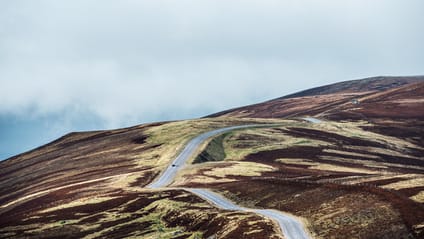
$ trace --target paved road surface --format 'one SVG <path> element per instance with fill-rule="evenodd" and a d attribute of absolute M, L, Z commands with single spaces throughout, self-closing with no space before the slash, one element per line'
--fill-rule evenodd
<path fill-rule="evenodd" d="M 243 125 L 241 126 L 235 126 L 224 128 L 219 129 L 207 132 L 200 135 L 190 141 L 183 150 L 172 163 L 172 164 L 168 166 L 166 170 L 162 173 L 160 177 L 146 187 L 150 188 L 158 188 L 165 187 L 171 184 L 180 168 L 183 167 L 186 162 L 190 157 L 205 140 L 212 136 L 229 131 L 236 129 L 251 127 L 259 126 L 261 125 Z"/>
<path fill-rule="evenodd" d="M 220 195 L 209 190 L 205 189 L 203 189 L 185 188 L 184 190 L 191 192 L 206 200 L 210 202 L 216 206 L 222 209 L 227 210 L 237 211 L 241 211 L 245 210 L 244 208 L 237 205 Z"/>
<path fill-rule="evenodd" d="M 261 215 L 276 221 L 282 230 L 284 235 L 288 239 L 308 239 L 310 238 L 308 234 L 305 230 L 302 223 L 299 220 L 292 216 L 275 210 L 265 209 L 253 209 L 241 207 L 237 205 L 220 195 L 209 190 L 205 189 L 188 189 L 184 189 L 189 191 L 210 202 L 219 208 L 226 210 L 241 211 L 253 212 Z"/>
<path fill-rule="evenodd" d="M 284 236 L 288 239 L 309 239 L 311 238 L 307 232 L 306 231 L 302 223 L 296 218 L 292 216 L 282 212 L 274 210 L 268 209 L 248 209 L 248 211 L 252 211 L 274 220 L 278 223 L 283 232 Z"/>
<path fill-rule="evenodd" d="M 301 118 L 311 123 L 321 123 L 322 121 L 322 120 L 312 117 L 304 117 L 306 118 Z"/>

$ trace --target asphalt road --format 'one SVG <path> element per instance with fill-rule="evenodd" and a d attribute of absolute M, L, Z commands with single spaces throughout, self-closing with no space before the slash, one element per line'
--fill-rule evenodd
<path fill-rule="evenodd" d="M 253 209 L 241 207 L 237 205 L 220 195 L 209 190 L 205 189 L 184 189 L 193 193 L 215 205 L 217 207 L 226 210 L 240 211 L 253 212 L 259 214 L 263 216 L 271 219 L 278 223 L 286 239 L 309 239 L 310 237 L 304 228 L 302 223 L 296 218 L 288 214 L 283 213 L 275 210 L 265 209 Z"/>
<path fill-rule="evenodd" d="M 183 190 L 185 190 L 195 194 L 204 199 L 210 202 L 216 206 L 220 208 L 225 210 L 240 211 L 244 211 L 244 208 L 237 205 L 220 195 L 211 191 L 206 189 L 201 189 L 187 188 Z"/>
<path fill-rule="evenodd" d="M 253 212 L 271 219 L 278 223 L 282 232 L 287 239 L 308 239 L 310 238 L 303 225 L 298 219 L 288 214 L 279 211 L 267 209 L 252 209 L 239 206 L 222 196 L 209 190 L 205 189 L 183 188 L 183 189 L 193 193 L 215 205 L 217 207 L 226 210 L 240 211 Z M 236 126 L 219 129 L 204 133 L 191 140 L 177 157 L 157 179 L 147 186 L 147 187 L 152 189 L 165 187 L 171 184 L 179 170 L 180 170 L 195 152 L 202 143 L 212 136 L 229 131 L 237 129 L 259 126 L 262 125 L 244 125 L 242 126 Z"/>
<path fill-rule="evenodd" d="M 243 125 L 241 126 L 235 126 L 223 128 L 207 132 L 200 135 L 191 140 L 177 157 L 167 168 L 161 175 L 161 176 L 146 187 L 148 188 L 158 188 L 165 187 L 172 183 L 177 173 L 190 157 L 205 140 L 212 136 L 229 131 L 236 129 L 246 128 L 250 127 L 261 126 L 259 125 Z"/>
<path fill-rule="evenodd" d="M 309 239 L 311 238 L 307 232 L 306 231 L 302 223 L 296 218 L 288 214 L 279 211 L 268 209 L 247 209 L 247 211 L 252 211 L 256 213 L 272 219 L 277 222 L 280 227 L 282 230 L 285 237 L 285 238 L 290 239 Z"/>
<path fill-rule="evenodd" d="M 322 121 L 322 120 L 312 117 L 304 117 L 306 118 L 301 118 L 311 123 L 321 123 Z"/>

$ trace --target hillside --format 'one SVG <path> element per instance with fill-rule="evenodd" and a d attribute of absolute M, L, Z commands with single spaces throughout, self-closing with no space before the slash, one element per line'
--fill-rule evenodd
<path fill-rule="evenodd" d="M 213 114 L 207 117 L 231 116 L 236 117 L 273 118 L 304 116 L 312 116 L 337 117 L 353 119 L 379 118 L 386 117 L 410 119 L 421 118 L 423 113 L 412 110 L 416 107 L 423 106 L 422 97 L 424 89 L 424 76 L 419 76 L 415 77 L 377 77 L 343 82 L 315 88 L 261 103 L 237 108 Z"/>
<path fill-rule="evenodd" d="M 382 76 L 378 77 L 372 77 L 359 80 L 346 81 L 329 85 L 318 87 L 311 89 L 306 90 L 293 94 L 282 97 L 279 99 L 286 98 L 293 98 L 309 96 L 313 96 L 330 94 L 341 93 L 368 92 L 383 91 L 394 88 L 413 83 L 417 83 L 423 80 L 424 76 L 400 77 L 387 77 Z"/>
<path fill-rule="evenodd" d="M 0 162 L 0 238 L 192 238 L 274 238 L 287 238 L 275 221 L 252 211 L 224 210 L 188 190 L 194 188 L 210 189 L 244 208 L 270 209 L 290 213 L 305 225 L 312 238 L 424 238 L 424 77 L 377 77 L 320 87 L 262 103 L 230 110 L 201 119 L 147 124 L 116 130 L 71 133 L 51 143 Z M 184 153 L 185 145 L 199 134 L 234 125 L 250 125 L 204 139 L 186 165 L 174 165 L 174 159 Z M 171 184 L 160 188 L 146 188 L 168 167 L 177 167 L 178 173 Z M 306 115 L 324 120 L 318 124 L 302 120 Z"/>

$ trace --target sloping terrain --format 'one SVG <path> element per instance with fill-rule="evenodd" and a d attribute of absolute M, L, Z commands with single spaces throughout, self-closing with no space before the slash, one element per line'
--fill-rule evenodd
<path fill-rule="evenodd" d="M 332 94 L 339 93 L 368 92 L 383 91 L 391 89 L 400 87 L 408 84 L 421 82 L 424 78 L 424 76 L 398 77 L 389 77 L 382 76 L 378 77 L 373 77 L 367 78 L 360 80 L 356 80 L 346 81 L 325 86 L 318 87 L 311 89 L 306 90 L 293 94 L 282 97 L 280 98 L 295 98 L 299 97 L 312 96 Z"/>
<path fill-rule="evenodd" d="M 204 119 L 147 124 L 118 130 L 71 133 L 47 145 L 0 162 L 0 238 L 187 238 L 283 238 L 274 221 L 253 213 L 221 210 L 182 187 L 208 188 L 225 196 L 241 206 L 253 208 L 267 208 L 288 212 L 304 221 L 314 238 L 424 238 L 424 86 L 423 77 L 381 77 L 341 83 L 309 90 L 263 103 L 222 112 Z M 227 132 L 207 140 L 192 158 L 190 164 L 183 168 L 170 188 L 154 189 L 146 188 L 173 160 L 190 140 L 202 133 L 220 128 L 247 124 L 266 124 L 266 126 Z M 324 121 L 314 124 L 301 119 L 306 116 L 317 117 Z"/>
<path fill-rule="evenodd" d="M 72 133 L 38 149 L 11 158 L 0 163 L 0 238 L 56 238 L 60 237 L 79 238 L 118 238 L 125 237 L 162 238 L 200 238 L 217 235 L 223 238 L 236 238 L 246 232 L 245 238 L 280 238 L 272 222 L 260 216 L 250 213 L 229 212 L 216 209 L 199 198 L 182 190 L 159 190 L 154 191 L 144 188 L 162 170 L 166 167 L 179 152 L 187 141 L 202 132 L 233 125 L 247 124 L 252 122 L 261 123 L 274 122 L 269 120 L 258 121 L 235 119 L 215 119 L 157 123 L 110 131 Z"/>
<path fill-rule="evenodd" d="M 254 133 L 228 140 L 228 144 L 222 147 L 228 150 L 238 152 L 235 157 L 224 150 L 225 161 L 258 162 L 276 168 L 275 172 L 267 172 L 258 177 L 233 181 L 229 182 L 228 177 L 216 187 L 230 195 L 241 196 L 240 203 L 249 198 L 246 203 L 286 210 L 308 218 L 313 218 L 311 228 L 319 236 L 341 238 L 395 238 L 424 237 L 423 230 L 424 224 L 423 213 L 424 179 L 423 170 L 424 150 L 424 77 L 378 77 L 346 82 L 315 88 L 258 104 L 233 109 L 211 115 L 213 117 L 253 117 L 266 118 L 315 117 L 326 121 L 314 126 L 289 126 L 263 134 Z M 364 222 L 360 208 L 369 208 L 371 204 L 378 210 L 378 205 L 392 212 L 391 216 L 378 212 L 371 213 Z M 400 217 L 409 232 L 400 230 L 399 224 L 394 221 L 393 212 Z M 278 142 L 286 140 L 283 146 L 269 147 L 271 141 L 279 138 Z M 252 145 L 267 145 L 264 149 L 252 151 Z M 211 147 L 200 155 L 212 155 Z M 212 174 L 206 169 L 197 169 L 204 174 Z M 264 199 L 259 199 L 253 195 L 266 195 Z M 378 203 L 382 201 L 391 203 L 390 205 Z M 281 193 L 273 192 L 278 187 Z M 368 226 L 358 228 L 361 223 Z M 239 146 L 246 142 L 247 146 Z"/>
<path fill-rule="evenodd" d="M 176 186 L 182 186 L 214 188 L 240 204 L 252 207 L 272 208 L 289 212 L 307 219 L 311 230 L 317 238 L 385 238 L 400 238 L 422 233 L 424 220 L 424 167 L 423 148 L 405 140 L 363 130 L 364 122 L 350 123 L 325 122 L 316 124 L 294 121 L 285 121 L 281 126 L 269 128 L 247 130 L 234 132 L 218 137 L 210 142 L 194 161 L 196 164 L 187 169 L 180 179 L 176 181 Z M 212 155 L 219 155 L 220 161 L 210 160 Z"/>
<path fill-rule="evenodd" d="M 210 115 L 210 117 L 228 116 L 235 117 L 274 118 L 289 117 L 312 116 L 323 116 L 331 118 L 348 119 L 357 119 L 380 118 L 388 117 L 392 118 L 413 119 L 417 118 L 422 119 L 422 112 L 413 110 L 424 105 L 422 98 L 424 86 L 424 76 L 419 77 L 378 77 L 352 81 L 343 82 L 331 85 L 316 88 L 257 104 L 229 110 Z"/>

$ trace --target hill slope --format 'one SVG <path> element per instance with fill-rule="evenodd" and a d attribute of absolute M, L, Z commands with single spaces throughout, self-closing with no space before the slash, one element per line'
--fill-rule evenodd
<path fill-rule="evenodd" d="M 404 85 L 413 83 L 417 83 L 424 80 L 424 76 L 398 77 L 387 77 L 381 76 L 379 77 L 373 77 L 357 80 L 346 81 L 329 85 L 318 87 L 311 89 L 306 90 L 293 94 L 285 96 L 280 98 L 291 98 L 322 95 L 328 94 L 343 93 L 363 92 L 380 91 L 384 91 L 390 89 L 399 87 Z"/>
<path fill-rule="evenodd" d="M 414 104 L 412 108 L 423 105 L 422 99 L 424 84 L 424 76 L 418 76 L 416 77 L 377 77 L 343 82 L 315 88 L 279 98 L 261 103 L 228 110 L 210 115 L 209 117 L 229 116 L 236 117 L 273 118 L 304 116 L 315 116 L 336 117 L 339 115 L 346 117 L 355 119 L 369 117 L 376 118 L 388 116 L 398 118 L 420 118 L 424 114 L 409 109 L 405 110 L 404 106 L 411 108 L 408 104 Z M 361 103 L 367 103 L 365 106 Z M 383 97 L 386 93 L 387 97 Z"/>
<path fill-rule="evenodd" d="M 291 213 L 305 222 L 314 238 L 424 238 L 424 232 L 424 93 L 423 77 L 397 78 L 383 78 L 379 77 L 340 83 L 310 90 L 255 105 L 229 110 L 204 119 L 147 124 L 118 130 L 71 133 L 47 145 L 0 162 L 0 238 L 113 238 L 132 237 L 155 238 L 283 238 L 274 222 L 253 213 L 221 210 L 180 187 L 210 188 L 242 206 L 253 208 L 268 208 Z M 181 169 L 171 188 L 151 189 L 144 188 L 170 164 L 189 140 L 204 132 L 229 126 L 245 124 L 266 124 L 266 126 L 228 132 L 210 139 L 200 148 L 190 163 Z M 306 122 L 299 117 L 312 116 L 326 120 L 317 124 Z"/>

